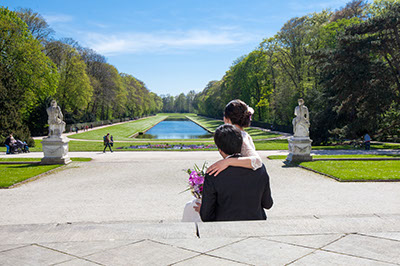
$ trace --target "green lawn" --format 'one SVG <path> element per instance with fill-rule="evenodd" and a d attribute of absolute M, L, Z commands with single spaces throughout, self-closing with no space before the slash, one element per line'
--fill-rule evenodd
<path fill-rule="evenodd" d="M 49 165 L 27 164 L 0 164 L 0 188 L 4 188 L 41 174 L 56 168 L 57 168 L 63 165 Z M 0 162 L 12 161 L 13 162 L 25 161 L 28 162 L 33 161 L 31 162 L 36 162 L 41 160 L 41 158 L 0 158 Z M 84 162 L 91 161 L 91 158 L 82 158 L 71 158 L 72 161 L 79 162 Z"/>
<path fill-rule="evenodd" d="M 112 126 L 106 128 L 75 134 L 70 136 L 71 139 L 79 139 L 98 140 L 102 141 L 103 136 L 108 132 L 113 135 L 115 141 L 124 141 L 148 142 L 155 143 L 172 141 L 172 140 L 152 139 L 144 139 L 128 138 L 136 132 L 142 132 L 156 124 L 167 117 L 170 119 L 183 119 L 187 116 L 199 124 L 213 132 L 219 125 L 223 124 L 223 121 L 199 116 L 195 114 L 162 113 L 155 116 L 123 124 Z M 281 135 L 268 133 L 261 130 L 251 128 L 247 128 L 246 131 L 255 139 L 264 139 L 277 137 Z M 213 143 L 213 138 L 209 138 L 205 139 L 186 140 L 178 139 L 173 141 L 181 141 L 187 143 L 196 143 L 200 141 Z M 84 150 L 93 150 L 92 148 Z M 71 151 L 75 150 L 70 148 Z M 73 146 L 72 142 L 70 146 Z"/>
<path fill-rule="evenodd" d="M 341 181 L 365 181 L 388 180 L 400 180 L 400 161 L 387 160 L 387 161 L 361 161 L 317 161 L 300 163 L 300 165 L 334 177 Z M 398 158 L 400 155 L 317 155 L 312 158 L 390 158 Z M 272 156 L 268 156 L 269 159 L 276 160 L 284 160 L 288 156 L 282 155 L 274 155 Z"/>
<path fill-rule="evenodd" d="M 356 148 L 355 148 L 351 145 L 332 145 L 328 146 L 312 146 L 312 149 L 317 150 L 355 150 L 362 150 L 364 149 Z M 400 149 L 400 144 L 386 143 L 372 143 L 371 146 L 371 150 L 378 149 Z"/>
<path fill-rule="evenodd" d="M 288 150 L 288 141 L 284 139 L 282 140 L 263 140 L 259 141 L 255 140 L 254 143 L 257 151 L 258 150 Z"/>
<path fill-rule="evenodd" d="M 341 181 L 365 181 L 388 180 L 400 180 L 400 161 L 315 161 L 313 162 L 304 162 L 300 164 L 300 165 L 331 176 L 335 177 Z"/>
<path fill-rule="evenodd" d="M 98 140 L 103 141 L 103 136 L 109 133 L 113 136 L 115 140 L 135 140 L 129 137 L 136 133 L 145 131 L 146 129 L 150 128 L 167 117 L 168 116 L 158 114 L 158 115 L 130 122 L 99 129 L 81 133 L 75 134 L 70 136 L 70 138 L 75 139 L 79 139 Z"/>
<path fill-rule="evenodd" d="M 201 116 L 197 116 L 196 114 L 188 114 L 187 116 L 194 121 L 199 124 L 206 128 L 212 132 L 214 132 L 217 127 L 223 124 L 223 122 L 222 120 L 218 120 Z"/>
<path fill-rule="evenodd" d="M 223 120 L 218 120 L 195 115 L 193 114 L 189 114 L 188 116 L 193 120 L 199 124 L 200 124 L 208 129 L 213 132 L 214 132 L 217 127 L 223 124 Z M 245 131 L 249 133 L 252 137 L 254 139 L 252 140 L 273 138 L 281 136 L 282 135 L 269 133 L 258 129 L 252 128 L 246 128 Z"/>
<path fill-rule="evenodd" d="M 0 164 L 0 187 L 8 187 L 12 185 L 30 178 L 46 172 L 61 166 L 62 165 L 47 165 L 25 164 Z"/>
<path fill-rule="evenodd" d="M 185 140 L 187 139 L 165 140 L 144 139 L 128 138 L 134 133 L 144 131 L 167 117 L 175 119 L 183 119 L 187 116 L 199 124 L 213 132 L 224 121 L 204 117 L 189 113 L 184 114 L 178 113 L 162 113 L 154 116 L 122 124 L 72 135 L 70 136 L 69 151 L 102 151 L 104 147 L 102 143 L 103 137 L 108 132 L 113 135 L 115 140 L 114 147 L 115 150 L 133 150 L 131 149 L 115 149 L 118 147 L 128 147 L 132 145 L 159 144 L 183 144 L 187 145 L 204 144 L 210 144 L 214 143 L 212 138 Z M 261 130 L 247 127 L 246 131 L 252 136 L 257 150 L 288 150 L 288 141 L 284 139 L 276 140 L 267 140 L 281 135 L 272 134 Z M 355 149 L 350 145 L 334 145 L 330 146 L 312 146 L 313 150 L 329 149 L 333 150 L 350 149 Z M 400 144 L 373 143 L 370 149 L 400 149 Z M 29 148 L 33 152 L 42 151 L 41 140 L 35 140 L 35 147 Z M 91 140 L 95 140 L 98 142 L 90 141 L 79 141 L 73 139 Z M 3 145 L 0 150 L 4 152 L 7 150 Z M 125 142 L 117 142 L 120 141 L 129 141 L 129 143 Z"/>
<path fill-rule="evenodd" d="M 400 157 L 400 155 L 377 155 L 369 154 L 365 155 L 357 154 L 355 155 L 314 155 L 313 158 L 389 158 Z M 285 155 L 272 155 L 267 157 L 270 159 L 275 160 L 281 160 L 286 159 L 287 156 Z"/>
<path fill-rule="evenodd" d="M 41 161 L 41 158 L 0 158 L 0 162 L 36 162 Z M 72 161 L 81 162 L 87 162 L 92 160 L 92 158 L 89 158 L 77 157 L 75 158 L 71 158 Z"/>

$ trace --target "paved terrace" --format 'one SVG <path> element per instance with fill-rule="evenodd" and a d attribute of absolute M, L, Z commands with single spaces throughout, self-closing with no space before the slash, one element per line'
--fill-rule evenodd
<path fill-rule="evenodd" d="M 271 178 L 271 186 L 275 205 L 268 213 L 269 221 L 218 223 L 199 223 L 197 237 L 195 223 L 180 223 L 184 204 L 191 198 L 188 192 L 180 193 L 186 186 L 187 176 L 183 170 L 206 161 L 213 162 L 219 159 L 218 152 L 158 152 L 70 153 L 71 157 L 93 157 L 91 162 L 75 162 L 54 173 L 15 188 L 0 190 L 0 265 L 228 265 L 400 265 L 400 182 L 360 183 L 340 183 L 328 178 L 303 169 L 286 167 L 278 160 L 271 161 L 266 159 L 267 154 L 285 154 L 278 151 L 262 151 L 261 153 Z M 18 157 L 41 157 L 43 153 L 30 153 Z"/>

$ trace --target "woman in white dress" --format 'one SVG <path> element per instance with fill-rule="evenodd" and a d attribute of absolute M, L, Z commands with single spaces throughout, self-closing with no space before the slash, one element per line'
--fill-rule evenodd
<path fill-rule="evenodd" d="M 230 166 L 234 166 L 247 168 L 251 169 L 256 170 L 262 166 L 262 162 L 261 158 L 257 152 L 256 152 L 254 143 L 251 137 L 248 133 L 244 131 L 244 128 L 249 127 L 251 122 L 251 117 L 255 111 L 241 100 L 235 99 L 237 100 L 233 100 L 226 105 L 224 112 L 224 122 L 227 124 L 231 124 L 235 126 L 241 130 L 243 141 L 241 153 L 242 157 L 230 158 L 220 160 L 215 163 L 208 168 L 207 174 L 217 176 L 221 172 Z"/>
<path fill-rule="evenodd" d="M 207 169 L 207 174 L 216 176 L 225 169 L 230 166 L 237 166 L 256 170 L 262 166 L 262 160 L 258 153 L 256 152 L 254 143 L 250 135 L 244 131 L 244 128 L 250 126 L 251 117 L 255 111 L 241 100 L 233 100 L 227 104 L 224 111 L 224 122 L 227 124 L 232 124 L 241 130 L 243 141 L 241 152 L 241 157 L 229 158 L 223 159 L 216 162 Z M 194 199 L 185 205 L 182 221 L 185 222 L 200 222 L 199 210 L 202 201 L 198 199 Z"/>

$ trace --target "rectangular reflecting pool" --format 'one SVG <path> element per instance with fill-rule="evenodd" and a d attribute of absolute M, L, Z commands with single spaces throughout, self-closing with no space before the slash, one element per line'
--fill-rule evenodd
<path fill-rule="evenodd" d="M 177 121 L 173 120 L 164 120 L 156 125 L 145 133 L 146 134 L 139 135 L 135 138 L 152 139 L 188 139 L 205 138 L 209 138 L 213 136 L 213 135 L 195 123 L 189 120 L 181 120 Z"/>

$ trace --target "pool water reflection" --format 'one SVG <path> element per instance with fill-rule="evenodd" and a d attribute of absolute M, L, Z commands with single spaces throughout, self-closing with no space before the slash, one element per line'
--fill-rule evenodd
<path fill-rule="evenodd" d="M 184 121 L 164 120 L 158 124 L 142 135 L 138 135 L 137 138 L 154 139 L 188 139 L 205 138 L 209 138 L 213 135 L 195 123 L 189 120 Z"/>

